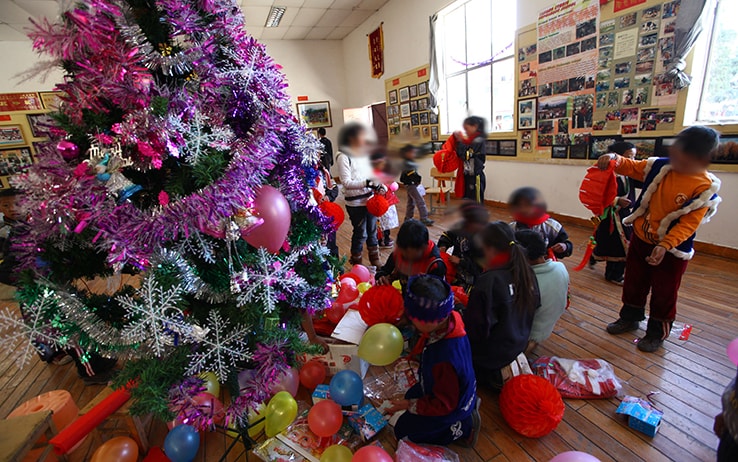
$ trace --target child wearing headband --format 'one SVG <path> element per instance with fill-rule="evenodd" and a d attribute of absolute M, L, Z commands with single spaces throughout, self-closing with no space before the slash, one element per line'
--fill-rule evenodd
<path fill-rule="evenodd" d="M 458 312 L 454 311 L 454 296 L 449 285 L 440 277 L 424 274 L 409 278 L 404 300 L 406 316 L 422 336 L 413 351 L 419 355 L 420 363 L 419 371 L 420 381 L 407 392 L 404 398 L 394 400 L 389 412 L 407 411 L 399 417 L 394 430 L 398 440 L 405 437 L 416 443 L 446 445 L 455 441 L 473 447 L 478 436 L 481 423 L 478 411 L 479 401 L 476 394 L 476 381 L 472 364 L 471 350 L 463 321 Z"/>

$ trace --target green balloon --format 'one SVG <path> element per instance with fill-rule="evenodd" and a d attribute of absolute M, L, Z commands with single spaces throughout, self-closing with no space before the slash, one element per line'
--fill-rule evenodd
<path fill-rule="evenodd" d="M 359 357 L 376 366 L 386 366 L 396 361 L 401 355 L 403 350 L 404 340 L 400 331 L 394 325 L 386 323 L 380 323 L 372 326 L 367 330 L 360 341 L 358 353 Z"/>
<path fill-rule="evenodd" d="M 272 397 L 267 406 L 266 413 L 265 433 L 269 437 L 273 437 L 288 427 L 293 422 L 297 415 L 298 407 L 294 398 L 286 391 L 280 391 Z"/>
<path fill-rule="evenodd" d="M 348 447 L 336 444 L 329 447 L 324 451 L 320 459 L 320 462 L 351 462 L 353 455 L 352 451 Z"/>

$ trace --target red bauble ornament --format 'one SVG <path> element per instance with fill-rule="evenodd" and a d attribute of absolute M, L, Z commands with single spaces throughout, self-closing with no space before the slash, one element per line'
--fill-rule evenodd
<path fill-rule="evenodd" d="M 556 428 L 563 418 L 565 407 L 560 394 L 552 384 L 543 378 L 533 375 L 521 375 L 513 378 L 505 384 L 500 395 L 500 409 L 503 416 L 512 429 L 524 436 L 531 438 L 539 438 L 548 434 Z"/>
<path fill-rule="evenodd" d="M 453 152 L 446 151 L 442 150 L 435 153 L 433 158 L 434 166 L 438 169 L 440 173 L 447 173 L 457 171 L 460 166 L 460 160 L 458 156 Z"/>
<path fill-rule="evenodd" d="M 328 201 L 320 202 L 319 208 L 323 215 L 332 219 L 332 224 L 334 229 L 338 229 L 345 220 L 345 213 L 342 207 L 337 204 L 333 202 Z"/>
<path fill-rule="evenodd" d="M 400 292 L 392 286 L 374 286 L 365 292 L 362 296 L 357 307 L 364 322 L 370 326 L 381 323 L 397 324 L 404 312 L 404 305 L 403 298 Z"/>
<path fill-rule="evenodd" d="M 373 197 L 368 200 L 366 206 L 368 212 L 372 215 L 376 217 L 380 217 L 384 215 L 388 210 L 389 206 L 387 199 L 383 196 L 375 194 Z"/>

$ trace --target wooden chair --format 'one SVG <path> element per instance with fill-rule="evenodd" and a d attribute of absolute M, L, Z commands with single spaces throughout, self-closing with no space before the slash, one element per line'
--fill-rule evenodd
<path fill-rule="evenodd" d="M 432 215 L 436 209 L 444 209 L 449 207 L 451 195 L 451 191 L 454 189 L 454 184 L 456 176 L 456 172 L 443 173 L 439 172 L 437 168 L 433 167 L 431 170 L 431 176 L 433 180 L 433 186 L 430 188 L 426 188 L 426 194 L 429 198 L 430 207 L 429 211 Z"/>
<path fill-rule="evenodd" d="M 0 420 L 0 462 L 13 462 L 22 460 L 34 449 L 39 451 L 35 460 L 44 461 L 52 455 L 53 445 L 38 443 L 41 438 L 45 436 L 45 443 L 57 433 L 52 418 L 52 411 L 47 410 L 21 416 Z M 60 455 L 54 460 L 65 460 Z"/>
<path fill-rule="evenodd" d="M 115 412 L 92 433 L 93 440 L 97 440 L 98 445 L 103 442 L 101 432 L 106 435 L 105 441 L 114 435 L 121 436 L 129 436 L 135 440 L 139 448 L 140 453 L 147 454 L 149 447 L 143 420 L 138 416 L 131 415 L 129 410 L 132 400 L 129 400 Z M 111 394 L 114 390 L 110 387 L 106 387 L 83 408 L 79 412 L 80 417 L 85 414 Z M 115 421 L 123 420 L 124 428 L 119 428 L 115 425 Z"/>

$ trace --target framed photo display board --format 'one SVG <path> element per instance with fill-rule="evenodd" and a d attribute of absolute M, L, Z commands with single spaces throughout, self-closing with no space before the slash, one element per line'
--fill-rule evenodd
<path fill-rule="evenodd" d="M 385 80 L 385 89 L 387 105 L 387 120 L 390 142 L 432 142 L 439 141 L 440 131 L 440 123 L 438 111 L 430 108 L 429 71 L 429 66 L 425 65 Z"/>

